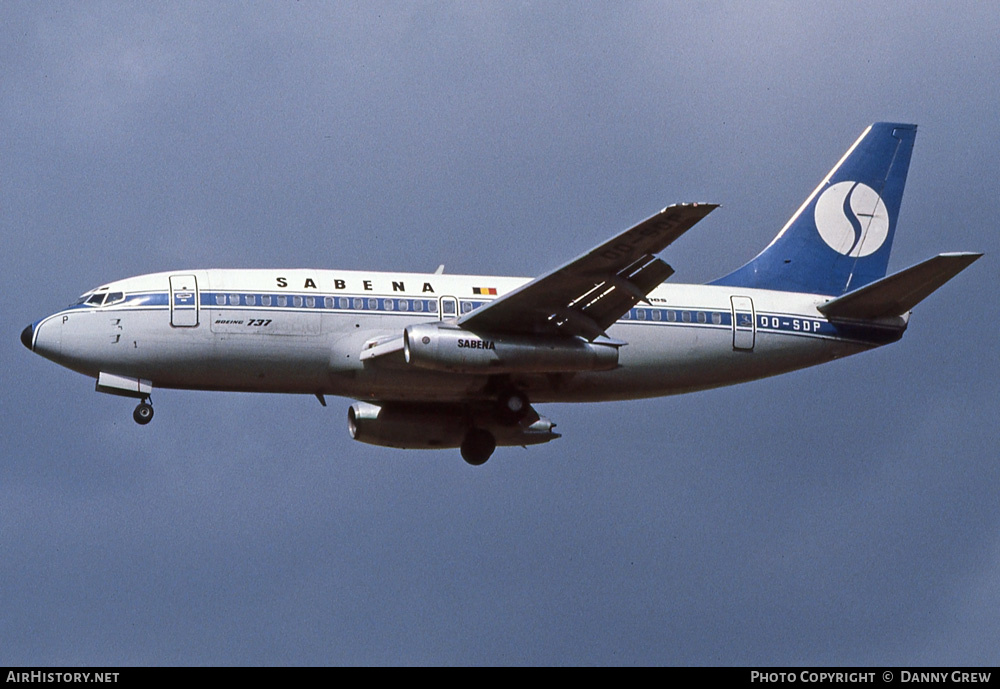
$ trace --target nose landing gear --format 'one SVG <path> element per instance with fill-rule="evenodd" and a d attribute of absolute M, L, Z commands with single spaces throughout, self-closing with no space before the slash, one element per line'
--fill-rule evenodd
<path fill-rule="evenodd" d="M 154 411 L 152 406 L 147 399 L 142 400 L 133 412 L 133 418 L 136 423 L 140 425 L 146 425 L 152 420 Z"/>

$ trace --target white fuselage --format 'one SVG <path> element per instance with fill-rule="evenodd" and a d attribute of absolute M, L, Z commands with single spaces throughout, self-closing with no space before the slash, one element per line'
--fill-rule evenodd
<path fill-rule="evenodd" d="M 449 402 L 490 399 L 489 375 L 440 373 L 406 364 L 402 358 L 366 363 L 358 358 L 367 343 L 400 335 L 407 325 L 456 318 L 530 281 L 526 278 L 338 271 L 298 270 L 199 270 L 145 275 L 111 283 L 90 294 L 110 294 L 104 305 L 81 303 L 58 312 L 34 324 L 32 348 L 49 359 L 94 378 L 101 373 L 152 382 L 152 387 L 340 395 L 361 400 Z M 899 339 L 905 326 L 905 318 L 888 325 L 850 328 L 831 323 L 817 309 L 829 296 L 716 286 L 662 284 L 607 331 L 611 338 L 625 342 L 614 370 L 551 374 L 510 374 L 509 380 L 536 402 L 566 402 L 629 399 L 675 394 L 757 379 L 832 360 Z"/>

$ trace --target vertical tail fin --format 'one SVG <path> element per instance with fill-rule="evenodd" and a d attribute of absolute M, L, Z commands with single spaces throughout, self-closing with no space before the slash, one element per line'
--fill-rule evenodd
<path fill-rule="evenodd" d="M 867 128 L 765 249 L 747 264 L 711 284 L 835 295 L 861 287 L 885 276 L 916 132 L 916 124 L 876 123 Z"/>

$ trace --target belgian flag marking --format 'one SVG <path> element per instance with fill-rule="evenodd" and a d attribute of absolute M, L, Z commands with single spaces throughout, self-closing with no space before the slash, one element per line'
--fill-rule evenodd
<path fill-rule="evenodd" d="M 493 287 L 473 287 L 473 295 L 490 295 L 494 296 L 497 295 L 497 289 Z"/>

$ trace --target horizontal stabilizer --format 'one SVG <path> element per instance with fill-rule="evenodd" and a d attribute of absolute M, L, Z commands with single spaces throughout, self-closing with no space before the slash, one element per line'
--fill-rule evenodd
<path fill-rule="evenodd" d="M 948 253 L 942 254 L 902 271 L 883 278 L 819 306 L 818 310 L 831 319 L 868 320 L 900 316 L 910 311 L 913 307 L 980 257 L 982 253 Z"/>

